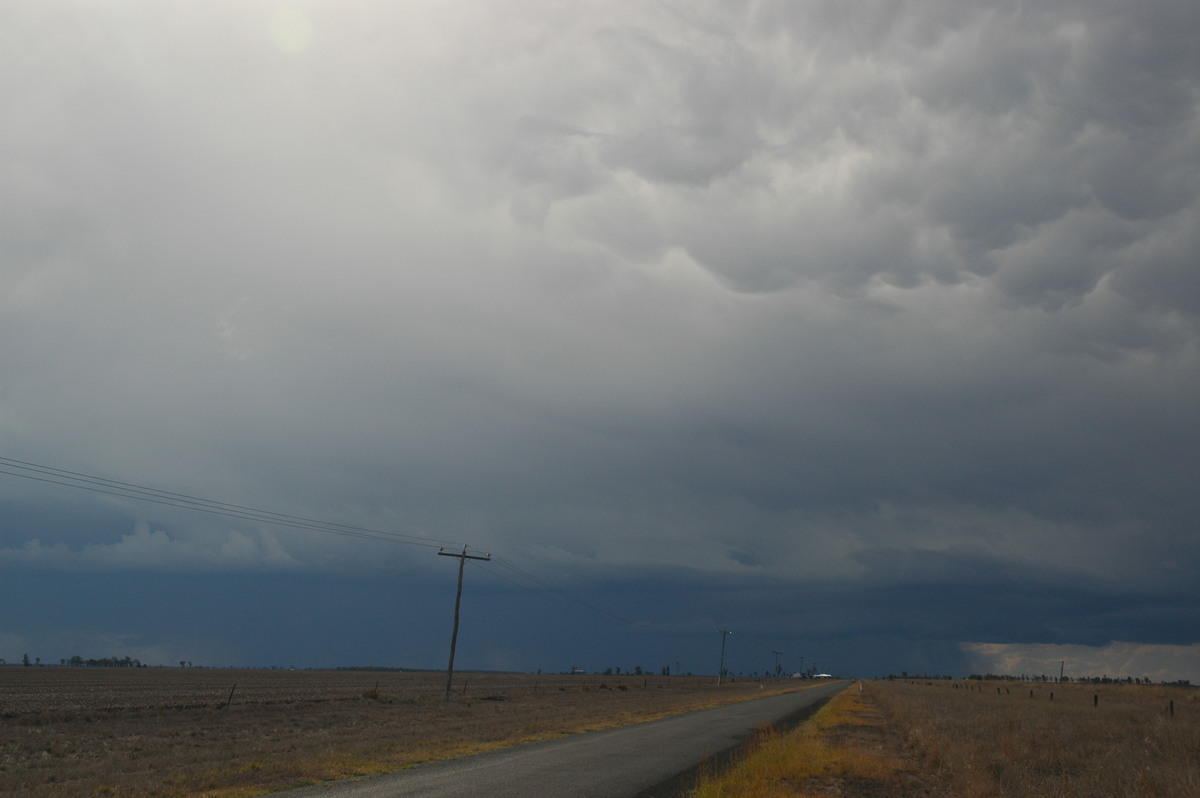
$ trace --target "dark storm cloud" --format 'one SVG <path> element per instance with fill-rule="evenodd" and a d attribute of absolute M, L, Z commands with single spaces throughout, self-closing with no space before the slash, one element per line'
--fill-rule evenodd
<path fill-rule="evenodd" d="M 810 579 L 827 586 L 828 617 L 769 612 L 767 624 L 845 629 L 847 652 L 890 638 L 916 659 L 921 635 L 965 662 L 959 642 L 1063 643 L 1129 639 L 1185 645 L 1200 631 L 1160 621 L 1194 598 L 1197 451 L 1200 169 L 1196 11 L 1180 3 L 662 3 L 643 6 L 293 4 L 277 7 L 13 4 L 6 10 L 0 89 L 11 115 L 0 141 L 0 432 L 3 455 L 234 502 L 487 548 L 536 572 L 618 602 L 605 581 L 644 577 L 647 606 L 661 569 L 684 568 L 674 594 L 702 596 L 708 584 L 780 586 L 757 604 L 777 607 Z M 6 568 L 313 574 L 441 573 L 440 557 L 101 498 L 94 525 L 84 509 L 64 509 L 60 488 L 6 478 L 0 560 Z M 1053 600 L 1065 597 L 1054 622 L 1023 638 L 1008 616 Z M 732 622 L 683 598 L 675 622 L 689 628 Z M 1078 595 L 1129 603 L 1128 615 L 1089 612 Z"/>

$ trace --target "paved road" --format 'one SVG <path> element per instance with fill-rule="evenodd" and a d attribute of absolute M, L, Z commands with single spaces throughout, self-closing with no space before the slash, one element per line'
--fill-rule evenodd
<path fill-rule="evenodd" d="M 765 722 L 781 726 L 814 710 L 847 684 L 838 682 L 784 695 L 773 696 L 639 724 L 521 746 L 487 754 L 428 765 L 362 781 L 330 783 L 278 794 L 290 798 L 479 798 L 665 798 L 676 795 L 681 785 L 688 783 L 701 763 L 741 745 Z"/>

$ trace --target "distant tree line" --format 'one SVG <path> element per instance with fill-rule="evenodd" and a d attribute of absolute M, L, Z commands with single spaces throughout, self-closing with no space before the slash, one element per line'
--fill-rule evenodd
<path fill-rule="evenodd" d="M 642 667 L 638 665 L 631 670 L 623 671 L 627 675 L 639 676 L 644 675 Z M 623 670 L 619 667 L 611 667 L 604 670 L 603 675 L 621 675 Z"/>
<path fill-rule="evenodd" d="M 1018 676 L 1009 674 L 979 674 L 973 673 L 966 677 L 970 680 L 983 681 L 1010 681 L 1033 682 L 1040 682 L 1059 681 L 1058 677 L 1050 677 L 1044 674 L 1038 675 L 1030 675 L 1022 674 Z M 1063 681 L 1072 681 L 1072 677 L 1064 677 Z"/>
<path fill-rule="evenodd" d="M 131 667 L 136 668 L 147 667 L 140 660 L 127 656 L 120 658 L 115 657 L 95 658 L 85 659 L 78 655 L 68 658 L 60 659 L 60 664 L 65 666 L 82 667 Z"/>
<path fill-rule="evenodd" d="M 617 675 L 646 676 L 653 675 L 650 669 L 644 669 L 639 665 L 635 665 L 633 669 L 627 669 L 623 671 L 620 667 L 608 667 L 602 673 L 602 675 Z M 658 670 L 658 675 L 663 676 L 671 676 L 672 672 L 670 666 L 663 666 Z M 585 671 L 573 667 L 569 673 L 584 673 Z"/>
<path fill-rule="evenodd" d="M 1130 684 L 1149 685 L 1154 684 L 1150 677 L 1112 677 L 1105 676 L 1089 677 L 1085 676 L 1077 677 L 1063 676 L 1061 682 L 1073 682 L 1083 684 Z M 1006 674 L 970 674 L 968 680 L 987 681 L 1060 682 L 1059 677 L 1053 677 L 1045 675 L 1030 675 L 1022 674 L 1018 676 Z M 1190 684 L 1188 680 L 1181 680 L 1173 682 L 1160 682 L 1164 684 L 1186 686 Z"/>

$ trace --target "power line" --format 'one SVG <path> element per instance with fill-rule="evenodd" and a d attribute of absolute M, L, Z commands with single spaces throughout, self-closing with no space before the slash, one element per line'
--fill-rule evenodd
<path fill-rule="evenodd" d="M 253 521 L 330 534 L 433 548 L 464 545 L 459 542 L 429 538 L 326 521 L 162 490 L 147 486 L 0 456 L 0 473 L 31 480 L 133 500 L 195 511 L 230 518 Z"/>
<path fill-rule="evenodd" d="M 532 583 L 570 602 L 615 620 L 632 626 L 650 629 L 646 624 L 618 615 L 610 611 L 580 599 L 499 557 L 493 557 L 492 561 L 513 571 Z M 516 584 L 511 578 L 504 580 Z M 493 574 L 499 578 L 504 578 L 497 574 Z"/>
<path fill-rule="evenodd" d="M 154 488 L 150 486 L 111 479 L 88 473 L 59 468 L 23 460 L 0 456 L 0 474 L 126 499 L 199 512 L 222 517 L 270 524 L 284 527 L 357 538 L 439 549 L 439 553 L 446 548 L 465 549 L 463 543 L 344 524 L 284 513 Z M 519 576 L 527 585 L 488 568 L 492 576 L 519 587 L 535 586 L 554 595 L 561 600 L 633 627 L 652 630 L 647 624 L 624 617 L 573 595 L 500 557 L 492 557 L 491 561 Z"/>

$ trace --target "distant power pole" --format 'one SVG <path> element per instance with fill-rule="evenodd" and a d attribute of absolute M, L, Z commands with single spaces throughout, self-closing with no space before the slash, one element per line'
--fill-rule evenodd
<path fill-rule="evenodd" d="M 776 677 L 780 676 L 781 672 L 781 667 L 779 659 L 783 652 L 774 650 L 773 649 L 771 653 L 775 655 L 775 673 Z"/>
<path fill-rule="evenodd" d="M 458 572 L 457 592 L 454 612 L 452 636 L 447 673 L 447 681 L 445 693 L 445 697 L 448 701 L 451 692 L 453 671 L 458 630 L 465 561 L 469 559 L 490 561 L 490 553 L 480 556 L 467 554 L 467 548 L 465 544 L 461 553 L 452 552 L 442 549 L 438 551 L 439 556 L 450 556 L 459 558 L 460 562 Z"/>
<path fill-rule="evenodd" d="M 722 636 L 720 664 L 717 684 L 720 685 L 722 681 L 725 671 L 725 658 L 726 640 L 727 636 L 731 634 L 731 631 L 723 629 L 719 630 Z"/>

